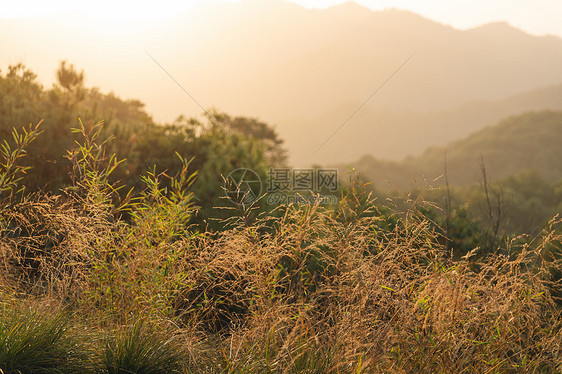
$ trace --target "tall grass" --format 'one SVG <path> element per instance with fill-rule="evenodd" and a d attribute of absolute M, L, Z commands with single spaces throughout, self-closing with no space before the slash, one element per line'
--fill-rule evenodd
<path fill-rule="evenodd" d="M 84 372 L 95 366 L 104 373 L 157 373 L 186 371 L 196 373 L 279 373 L 484 372 L 562 372 L 562 313 L 558 299 L 562 239 L 555 219 L 538 237 L 521 237 L 501 244 L 501 249 L 483 257 L 474 256 L 478 249 L 457 260 L 444 246 L 436 226 L 413 207 L 406 211 L 380 212 L 376 201 L 356 183 L 350 186 L 337 207 L 284 206 L 282 216 L 231 220 L 229 230 L 211 234 L 194 232 L 187 223 L 194 210 L 187 167 L 175 177 L 149 172 L 144 179 L 147 188 L 140 194 L 119 194 L 119 186 L 108 181 L 117 160 L 104 156 L 103 143 L 96 140 L 96 134 L 82 129 L 88 147 L 70 153 L 78 171 L 74 186 L 58 196 L 24 195 L 3 202 L 0 245 L 0 289 L 21 299 L 57 300 L 75 313 L 72 323 L 32 313 L 25 326 L 44 326 L 32 334 L 45 343 L 29 346 L 28 330 L 10 317 L 2 320 L 2 334 L 11 337 L 15 351 L 0 346 L 7 358 L 29 349 L 30 358 L 48 349 L 75 352 L 65 338 L 72 331 L 62 325 L 84 324 L 111 337 L 102 340 L 89 336 L 97 355 L 83 357 Z M 166 178 L 169 189 L 160 185 Z"/>

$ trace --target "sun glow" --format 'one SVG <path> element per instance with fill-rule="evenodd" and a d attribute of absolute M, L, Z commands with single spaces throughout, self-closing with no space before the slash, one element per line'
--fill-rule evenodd
<path fill-rule="evenodd" d="M 8 5 L 4 5 L 0 11 L 0 18 L 25 18 L 66 15 L 72 16 L 77 15 L 106 20 L 110 22 L 134 22 L 155 19 L 161 19 L 172 16 L 178 12 L 188 9 L 200 1 L 198 0 L 176 1 L 171 0 L 147 1 L 147 0 L 135 1 L 98 0 L 97 2 L 86 3 L 68 0 L 56 0 L 47 2 L 32 0 L 26 1 L 12 2 Z"/>
<path fill-rule="evenodd" d="M 349 1 L 354 1 L 363 6 L 376 10 L 381 10 L 395 7 L 412 11 L 433 20 L 451 25 L 458 28 L 472 28 L 489 22 L 504 21 L 533 34 L 550 34 L 562 36 L 562 29 L 558 16 L 562 10 L 562 2 L 558 0 L 538 0 L 534 3 L 524 0 L 457 0 L 453 1 L 439 0 L 286 0 L 311 8 L 324 8 Z M 84 2 L 72 0 L 22 0 L 7 2 L 0 7 L 0 19 L 31 18 L 37 17 L 60 16 L 77 17 L 100 21 L 106 24 L 132 24 L 139 25 L 143 22 L 171 17 L 192 7 L 196 4 L 212 1 L 235 2 L 242 0 L 140 0 L 136 1 L 124 0 L 99 0 L 95 2 Z M 270 0 L 255 0 L 266 2 Z"/>

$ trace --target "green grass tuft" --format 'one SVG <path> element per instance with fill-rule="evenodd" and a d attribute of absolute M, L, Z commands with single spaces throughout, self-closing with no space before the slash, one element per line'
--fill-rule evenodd
<path fill-rule="evenodd" d="M 0 311 L 0 367 L 3 374 L 16 373 L 20 374 L 31 373 L 74 373 L 87 371 L 87 355 L 81 344 L 75 339 L 73 334 L 69 334 L 70 318 L 66 313 L 54 311 L 35 310 L 29 307 L 4 306 Z"/>
<path fill-rule="evenodd" d="M 166 374 L 181 373 L 184 366 L 184 360 L 182 352 L 174 337 L 168 335 L 151 327 L 143 320 L 139 319 L 132 325 L 119 331 L 107 339 L 101 359 L 101 366 L 98 372 L 110 374 Z"/>

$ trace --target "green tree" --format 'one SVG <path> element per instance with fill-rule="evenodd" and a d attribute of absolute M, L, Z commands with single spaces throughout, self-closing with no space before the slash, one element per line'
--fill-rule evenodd
<path fill-rule="evenodd" d="M 36 123 L 44 117 L 44 134 L 40 141 L 30 145 L 26 165 L 30 167 L 23 183 L 32 189 L 54 192 L 71 184 L 70 176 L 72 165 L 67 157 L 67 151 L 73 148 L 78 136 L 70 131 L 82 120 L 84 131 L 88 132 L 102 119 L 105 125 L 99 128 L 99 139 L 113 138 L 106 145 L 107 156 L 114 154 L 124 162 L 117 164 L 110 177 L 112 183 L 118 182 L 124 186 L 122 194 L 133 188 L 139 193 L 145 188 L 140 179 L 148 169 L 161 178 L 163 188 L 170 188 L 168 175 L 175 175 L 185 167 L 181 160 L 191 160 L 188 167 L 191 174 L 199 170 L 199 176 L 193 187 L 196 202 L 201 208 L 196 220 L 201 224 L 215 218 L 226 218 L 234 212 L 223 209 L 228 207 L 241 208 L 225 197 L 225 179 L 232 170 L 246 168 L 255 171 L 265 184 L 268 167 L 286 165 L 287 158 L 283 142 L 273 127 L 254 118 L 234 117 L 216 111 L 210 114 L 205 121 L 180 117 L 171 124 L 157 124 L 145 110 L 143 103 L 137 100 L 123 100 L 113 93 L 103 94 L 98 88 L 85 88 L 85 74 L 63 60 L 56 73 L 57 81 L 50 90 L 45 90 L 36 80 L 37 76 L 22 65 L 12 66 L 6 76 L 0 76 L 0 124 L 7 137 L 13 125 Z"/>
<path fill-rule="evenodd" d="M 274 127 L 256 118 L 237 116 L 234 118 L 224 113 L 215 112 L 210 113 L 208 117 L 210 121 L 221 127 L 225 130 L 232 133 L 236 133 L 248 138 L 253 138 L 261 142 L 265 148 L 265 156 L 272 167 L 283 167 L 287 165 L 287 151 L 284 146 L 284 140 L 280 138 Z"/>
<path fill-rule="evenodd" d="M 44 91 L 43 87 L 37 80 L 37 75 L 21 64 L 18 64 L 9 66 L 7 74 L 3 76 L 0 71 L 0 135 L 3 140 L 9 137 L 13 128 L 19 129 L 25 125 L 32 123 L 37 123 L 42 117 L 45 108 L 43 104 L 44 96 Z"/>
<path fill-rule="evenodd" d="M 61 61 L 59 68 L 56 73 L 57 81 L 51 92 L 52 98 L 54 100 L 62 99 L 65 110 L 69 110 L 85 98 L 84 77 L 84 72 L 82 71 L 78 72 L 75 68 L 73 64 L 67 65 L 67 61 Z"/>

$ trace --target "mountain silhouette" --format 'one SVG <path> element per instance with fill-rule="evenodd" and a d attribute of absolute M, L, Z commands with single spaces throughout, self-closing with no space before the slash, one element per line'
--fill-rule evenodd
<path fill-rule="evenodd" d="M 503 23 L 494 23 L 467 30 L 459 30 L 403 10 L 374 11 L 351 2 L 321 10 L 309 9 L 281 0 L 246 0 L 238 3 L 204 2 L 169 19 L 147 21 L 142 24 L 112 24 L 89 20 L 86 15 L 20 20 L 0 20 L 1 68 L 22 60 L 48 84 L 54 80 L 53 72 L 59 60 L 66 59 L 85 70 L 88 84 L 112 90 L 121 96 L 142 99 L 158 121 L 171 121 L 179 114 L 200 115 L 204 109 L 214 107 L 230 113 L 256 117 L 274 124 L 286 140 L 294 164 L 342 162 L 366 154 L 397 159 L 469 133 L 518 109 L 513 105 L 508 113 L 499 103 L 508 98 L 562 83 L 562 39 L 551 36 L 532 36 Z M 347 120 L 346 125 L 311 158 L 311 153 Z M 367 99 L 411 56 L 411 60 L 366 103 Z M 526 109 L 542 109 L 542 102 L 534 106 L 525 103 Z M 352 118 L 348 117 L 364 103 L 363 108 Z M 484 107 L 482 114 L 474 111 L 479 105 Z M 167 73 L 184 87 L 179 87 Z M 494 102 L 500 105 L 494 113 Z M 192 100 L 183 89 L 197 100 Z"/>
<path fill-rule="evenodd" d="M 562 178 L 562 165 L 559 161 L 562 157 L 562 111 L 546 111 L 530 112 L 504 119 L 492 126 L 488 126 L 458 140 L 451 142 L 444 146 L 429 148 L 419 156 L 406 158 L 400 161 L 393 161 L 375 158 L 367 155 L 349 164 L 378 188 L 408 190 L 418 187 L 436 186 L 445 184 L 444 174 L 446 162 L 449 184 L 457 186 L 466 186 L 476 184 L 482 181 L 481 163 L 483 160 L 489 180 L 497 180 L 523 171 L 532 170 L 549 182 L 559 182 Z M 343 173 L 348 167 L 341 165 L 340 169 Z"/>

